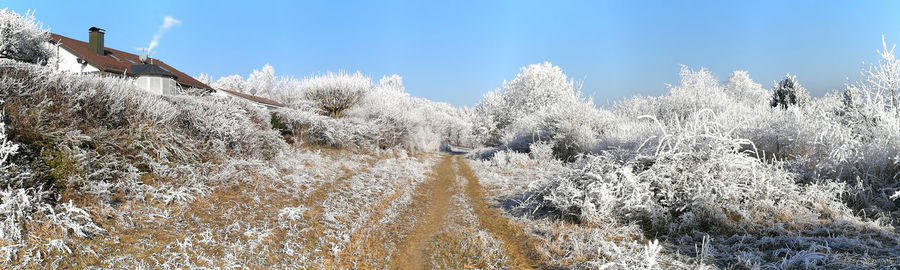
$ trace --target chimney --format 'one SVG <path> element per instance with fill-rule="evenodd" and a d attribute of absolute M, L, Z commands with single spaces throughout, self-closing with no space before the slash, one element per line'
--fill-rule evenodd
<path fill-rule="evenodd" d="M 92 27 L 88 30 L 90 31 L 89 36 L 89 49 L 99 55 L 105 55 L 104 38 L 105 30 L 97 27 Z"/>

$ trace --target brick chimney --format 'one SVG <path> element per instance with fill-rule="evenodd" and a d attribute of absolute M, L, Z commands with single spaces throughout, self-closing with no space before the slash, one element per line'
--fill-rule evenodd
<path fill-rule="evenodd" d="M 97 27 L 91 27 L 89 30 L 89 49 L 99 55 L 105 55 L 104 38 L 105 30 Z"/>

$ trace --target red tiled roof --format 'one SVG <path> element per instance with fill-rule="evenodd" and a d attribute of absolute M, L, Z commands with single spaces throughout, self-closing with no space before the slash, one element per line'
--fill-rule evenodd
<path fill-rule="evenodd" d="M 273 100 L 256 96 L 251 95 L 234 91 L 222 89 L 219 89 L 215 91 L 222 91 L 227 93 L 233 95 L 252 101 L 259 103 L 275 106 L 281 107 L 285 107 L 285 105 Z"/>
<path fill-rule="evenodd" d="M 131 69 L 133 65 L 141 64 L 139 56 L 134 54 L 106 47 L 105 50 L 106 54 L 102 56 L 95 53 L 89 48 L 89 43 L 52 33 L 50 33 L 53 42 L 60 42 L 62 47 L 101 70 L 112 73 L 120 73 L 127 72 L 126 74 L 132 73 Z M 212 90 L 213 88 L 170 66 L 158 59 L 152 59 L 153 64 L 160 66 L 171 72 L 177 77 L 176 82 L 183 86 Z"/>

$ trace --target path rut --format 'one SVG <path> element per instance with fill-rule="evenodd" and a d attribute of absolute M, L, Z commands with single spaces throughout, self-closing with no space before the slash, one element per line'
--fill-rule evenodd
<path fill-rule="evenodd" d="M 538 258 L 533 241 L 523 228 L 502 215 L 499 209 L 491 207 L 477 178 L 462 156 L 456 155 L 445 155 L 440 162 L 434 168 L 434 173 L 428 181 L 421 186 L 414 198 L 415 204 L 422 208 L 415 224 L 406 238 L 398 247 L 398 254 L 393 258 L 392 269 L 431 269 L 426 259 L 428 247 L 439 233 L 451 222 L 448 217 L 451 209 L 450 201 L 455 192 L 451 187 L 458 178 L 464 179 L 467 183 L 462 191 L 467 198 L 475 214 L 479 227 L 501 242 L 500 246 L 508 259 L 505 264 L 512 269 L 534 269 L 540 267 Z"/>

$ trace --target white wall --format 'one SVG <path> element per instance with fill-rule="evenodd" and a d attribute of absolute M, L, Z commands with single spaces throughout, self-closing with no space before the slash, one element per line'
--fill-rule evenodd
<path fill-rule="evenodd" d="M 88 63 L 80 64 L 77 62 L 78 57 L 63 47 L 59 47 L 49 42 L 44 45 L 49 47 L 56 57 L 47 64 L 57 68 L 61 72 L 83 73 L 100 72 L 98 68 Z M 142 89 L 151 93 L 158 94 L 174 95 L 178 94 L 178 87 L 175 81 L 171 79 L 152 76 L 148 77 L 141 77 L 134 80 L 136 85 Z M 220 90 L 215 93 L 220 93 Z"/>
<path fill-rule="evenodd" d="M 50 63 L 47 64 L 56 66 L 58 63 L 58 70 L 64 72 L 84 73 L 91 72 L 97 72 L 101 70 L 89 64 L 80 64 L 76 61 L 78 57 L 70 52 L 64 48 L 56 46 L 48 42 L 44 44 L 52 49 L 51 50 L 57 57 Z"/>
<path fill-rule="evenodd" d="M 140 88 L 148 92 L 160 95 L 174 95 L 178 94 L 177 87 L 175 80 L 166 77 L 154 76 L 140 76 L 135 80 L 135 84 Z"/>

